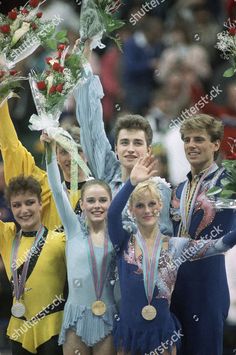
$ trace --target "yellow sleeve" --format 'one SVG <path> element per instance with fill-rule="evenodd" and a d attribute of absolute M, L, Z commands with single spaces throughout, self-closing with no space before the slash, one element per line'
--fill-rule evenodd
<path fill-rule="evenodd" d="M 6 183 L 13 177 L 23 174 L 27 176 L 31 175 L 35 177 L 40 183 L 42 188 L 42 199 L 43 205 L 50 203 L 51 199 L 51 192 L 49 188 L 46 172 L 36 166 L 35 162 L 33 157 L 21 143 L 18 138 L 13 124 L 9 113 L 7 101 L 0 109 L 0 146 L 3 160 L 4 164 L 4 172 Z"/>

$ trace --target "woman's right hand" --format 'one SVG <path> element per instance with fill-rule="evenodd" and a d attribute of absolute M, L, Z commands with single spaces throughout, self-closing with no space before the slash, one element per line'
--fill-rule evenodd
<path fill-rule="evenodd" d="M 139 158 L 132 170 L 130 176 L 130 180 L 132 185 L 135 186 L 139 183 L 149 179 L 150 178 L 158 175 L 157 165 L 157 161 L 155 157 L 150 153 L 147 156 Z"/>

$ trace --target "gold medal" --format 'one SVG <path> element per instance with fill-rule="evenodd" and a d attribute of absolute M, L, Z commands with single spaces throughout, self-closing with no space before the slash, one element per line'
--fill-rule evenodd
<path fill-rule="evenodd" d="M 92 307 L 92 311 L 94 315 L 99 316 L 103 316 L 106 311 L 106 306 L 104 302 L 99 300 L 94 302 L 93 301 Z"/>
<path fill-rule="evenodd" d="M 24 317 L 25 311 L 25 307 L 23 303 L 16 301 L 15 305 L 14 303 L 11 309 L 11 312 L 14 317 L 21 318 L 23 315 Z"/>
<path fill-rule="evenodd" d="M 142 313 L 141 311 L 142 316 L 144 319 L 149 321 L 155 319 L 156 315 L 157 315 L 157 311 L 155 307 L 151 305 L 147 305 L 142 308 Z"/>

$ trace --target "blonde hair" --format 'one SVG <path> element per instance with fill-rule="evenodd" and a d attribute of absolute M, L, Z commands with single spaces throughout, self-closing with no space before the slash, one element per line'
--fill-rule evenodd
<path fill-rule="evenodd" d="M 139 199 L 142 199 L 143 195 L 146 191 L 150 193 L 150 194 L 153 198 L 157 198 L 157 199 L 162 205 L 162 201 L 160 192 L 157 187 L 155 182 L 153 181 L 149 180 L 140 183 L 136 186 L 131 195 L 129 201 L 130 206 L 132 207 L 135 201 Z"/>

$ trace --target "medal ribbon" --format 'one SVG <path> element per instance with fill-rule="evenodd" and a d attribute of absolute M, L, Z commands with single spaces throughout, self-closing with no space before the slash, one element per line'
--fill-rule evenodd
<path fill-rule="evenodd" d="M 17 234 L 13 242 L 11 258 L 11 267 L 13 278 L 14 290 L 14 294 L 17 301 L 20 299 L 24 291 L 25 284 L 26 282 L 26 278 L 29 265 L 30 259 L 33 253 L 32 252 L 33 249 L 38 243 L 42 237 L 44 233 L 44 226 L 40 224 L 40 227 L 36 235 L 35 240 L 33 244 L 26 257 L 26 260 L 23 266 L 22 272 L 20 276 L 18 278 L 18 275 L 16 266 L 18 249 L 19 249 L 20 241 L 22 236 L 22 232 L 21 230 L 19 234 Z"/>
<path fill-rule="evenodd" d="M 104 244 L 103 248 L 104 250 L 101 269 L 100 270 L 100 274 L 98 277 L 98 269 L 93 245 L 91 237 L 89 233 L 88 238 L 88 242 L 89 248 L 88 252 L 89 260 L 91 261 L 92 267 L 93 282 L 96 295 L 98 301 L 101 298 L 105 283 L 107 265 L 108 257 L 108 235 L 106 234 L 104 238 Z"/>
<path fill-rule="evenodd" d="M 143 253 L 143 259 L 142 266 L 143 264 L 144 283 L 145 291 L 149 306 L 150 304 L 152 299 L 155 286 L 155 284 L 157 277 L 156 278 L 158 271 L 158 266 L 160 255 L 162 244 L 162 237 L 160 231 L 158 234 L 155 240 L 154 246 L 151 258 L 151 260 L 149 260 L 147 245 L 144 239 L 139 231 L 138 232 L 135 236 L 141 249 Z"/>
<path fill-rule="evenodd" d="M 187 211 L 188 191 L 188 187 L 189 181 L 187 180 L 184 185 L 180 200 L 180 210 L 182 222 L 183 225 L 185 230 L 189 233 L 189 229 L 195 204 L 198 194 L 199 190 L 201 187 L 202 182 L 206 177 L 208 175 L 215 171 L 215 170 L 217 166 L 215 162 L 202 174 L 202 175 L 198 182 L 191 201 L 189 211 Z"/>

